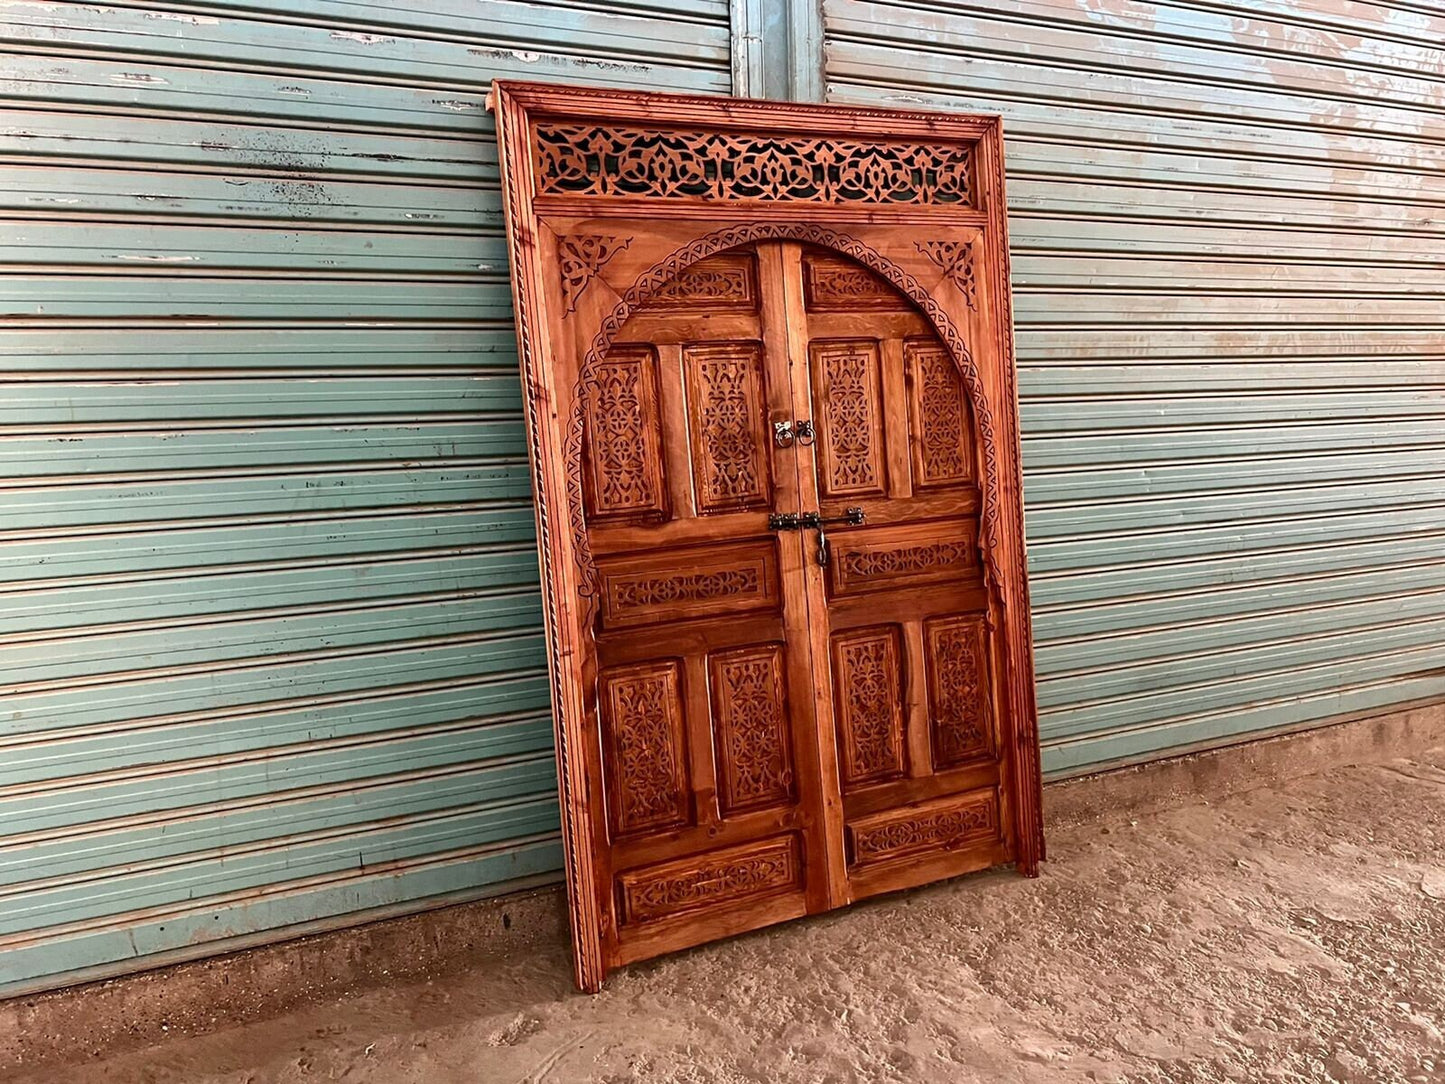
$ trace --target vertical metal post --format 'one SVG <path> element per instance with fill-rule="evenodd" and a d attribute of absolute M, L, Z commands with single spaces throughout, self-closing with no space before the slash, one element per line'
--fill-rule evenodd
<path fill-rule="evenodd" d="M 822 101 L 824 96 L 823 75 L 823 44 L 821 0 L 731 0 L 733 90 L 734 96 L 803 101 Z"/>

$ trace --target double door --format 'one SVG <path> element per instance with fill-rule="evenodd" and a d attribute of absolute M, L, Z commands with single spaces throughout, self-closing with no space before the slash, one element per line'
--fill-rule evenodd
<path fill-rule="evenodd" d="M 890 283 L 834 251 L 790 241 L 731 249 L 695 264 L 658 290 L 626 322 L 596 367 L 585 411 L 582 476 L 587 543 L 598 574 L 588 669 L 596 711 L 589 762 L 594 799 L 594 854 L 603 952 L 610 966 L 1012 859 L 1015 851 L 999 699 L 991 693 L 1000 665 L 978 546 L 980 500 L 978 435 L 956 366 L 928 323 Z"/>

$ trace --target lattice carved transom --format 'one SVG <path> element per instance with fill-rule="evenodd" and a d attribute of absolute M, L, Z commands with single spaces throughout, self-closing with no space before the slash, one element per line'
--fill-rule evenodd
<path fill-rule="evenodd" d="M 783 133 L 665 131 L 577 124 L 540 125 L 535 133 L 537 189 L 540 194 L 558 194 L 738 200 L 970 206 L 972 199 L 972 155 L 969 147 L 947 143 L 869 142 L 835 137 L 813 138 Z"/>

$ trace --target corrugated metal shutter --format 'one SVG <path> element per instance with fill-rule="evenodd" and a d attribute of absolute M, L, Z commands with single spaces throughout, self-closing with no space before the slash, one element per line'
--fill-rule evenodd
<path fill-rule="evenodd" d="M 353 915 L 484 894 L 555 876 L 560 852 L 532 523 L 491 128 L 482 99 L 492 77 L 534 77 L 723 93 L 730 89 L 726 0 L 609 0 L 590 5 L 422 0 L 404 5 L 352 0 L 190 1 L 172 4 L 8 3 L 4 18 L 3 294 L 0 543 L 0 993 L 12 993 Z"/>
<path fill-rule="evenodd" d="M 825 0 L 826 66 L 830 101 L 994 110 L 1006 118 L 1028 513 L 1045 768 L 1057 773 L 1445 693 L 1445 58 L 1445 11 L 1430 3 L 1393 7 L 1306 0 L 996 0 L 875 3 Z"/>

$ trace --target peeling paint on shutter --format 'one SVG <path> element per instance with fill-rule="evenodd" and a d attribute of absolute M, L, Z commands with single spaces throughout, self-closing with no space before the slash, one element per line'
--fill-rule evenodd
<path fill-rule="evenodd" d="M 1056 775 L 1445 694 L 1445 60 L 1445 14 L 1319 1 L 1010 0 L 877 3 L 825 0 L 828 100 L 995 111 L 1005 115 L 1032 582 L 1045 767 Z"/>
<path fill-rule="evenodd" d="M 729 91 L 728 10 L 724 0 L 574 4 L 274 0 L 92 5 L 18 0 L 6 6 L 0 274 L 0 477 L 0 994 L 12 994 L 439 902 L 465 900 L 554 878 L 560 854 L 533 531 L 491 126 L 482 101 L 491 78 L 510 76 L 721 93 Z"/>

